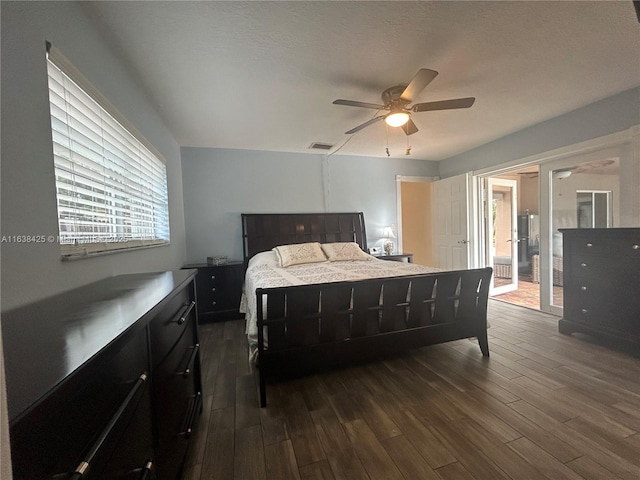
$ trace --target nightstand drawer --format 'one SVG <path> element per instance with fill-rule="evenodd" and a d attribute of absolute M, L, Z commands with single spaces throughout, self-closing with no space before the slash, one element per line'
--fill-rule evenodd
<path fill-rule="evenodd" d="M 201 288 L 198 288 L 198 301 L 199 311 L 204 311 L 202 312 L 224 310 L 238 307 L 240 299 L 237 294 L 233 289 L 222 287 Z"/>
<path fill-rule="evenodd" d="M 220 266 L 215 266 L 200 268 L 198 270 L 198 274 L 197 279 L 199 288 L 211 289 L 216 288 L 220 288 L 233 283 L 237 274 L 237 269 L 226 265 L 218 265 Z"/>

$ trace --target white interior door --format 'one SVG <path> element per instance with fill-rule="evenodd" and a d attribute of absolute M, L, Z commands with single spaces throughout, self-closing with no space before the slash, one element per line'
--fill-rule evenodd
<path fill-rule="evenodd" d="M 488 259 L 487 264 L 494 268 L 490 295 L 497 295 L 518 289 L 518 244 L 519 240 L 517 229 L 517 180 L 494 178 L 487 178 L 487 200 L 485 204 L 487 209 L 485 213 L 487 220 L 486 250 Z"/>
<path fill-rule="evenodd" d="M 469 268 L 470 255 L 468 194 L 469 178 L 466 174 L 435 181 L 432 185 L 432 217 L 434 221 L 434 247 L 433 254 L 438 267 L 452 270 Z"/>

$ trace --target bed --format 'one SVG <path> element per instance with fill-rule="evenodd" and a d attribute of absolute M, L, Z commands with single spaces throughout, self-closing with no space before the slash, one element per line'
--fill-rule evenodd
<path fill-rule="evenodd" d="M 246 329 L 250 350 L 254 351 L 259 383 L 261 407 L 266 406 L 266 379 L 270 377 L 287 377 L 387 356 L 409 349 L 465 338 L 477 338 L 482 355 L 489 356 L 486 313 L 491 267 L 450 272 L 413 264 L 380 260 L 366 254 L 366 231 L 362 212 L 352 213 L 265 214 L 242 214 L 242 230 L 246 277 L 241 309 L 246 315 Z M 308 263 L 306 255 L 297 255 L 303 250 L 312 252 L 313 261 Z M 318 248 L 328 257 L 319 259 Z"/>

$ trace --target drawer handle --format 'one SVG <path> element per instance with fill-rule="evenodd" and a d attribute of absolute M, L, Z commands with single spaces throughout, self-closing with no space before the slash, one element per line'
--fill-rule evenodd
<path fill-rule="evenodd" d="M 581 267 L 587 267 L 587 264 L 585 263 L 581 263 Z"/>
<path fill-rule="evenodd" d="M 581 290 L 584 291 L 588 290 L 587 289 L 587 287 L 585 286 L 581 286 Z"/>
<path fill-rule="evenodd" d="M 76 480 L 81 479 L 86 472 L 94 458 L 113 429 L 120 419 L 120 418 L 147 379 L 147 373 L 143 372 L 139 377 L 103 431 L 91 447 L 83 461 L 78 466 L 70 478 L 70 480 Z"/>
<path fill-rule="evenodd" d="M 590 248 L 591 246 L 592 248 L 593 244 L 589 242 L 585 245 Z"/>
<path fill-rule="evenodd" d="M 586 309 L 581 309 L 581 312 L 584 314 L 588 313 L 588 310 Z"/>
<path fill-rule="evenodd" d="M 145 465 L 142 470 L 142 475 L 141 475 L 139 480 L 147 480 L 149 477 L 153 464 L 151 461 L 147 461 Z"/>
<path fill-rule="evenodd" d="M 192 369 L 192 366 L 194 362 L 199 349 L 199 344 L 195 344 L 194 346 L 188 348 L 192 349 L 192 353 L 191 354 L 188 362 L 185 371 L 180 374 L 184 378 L 188 378 L 191 373 Z"/>
<path fill-rule="evenodd" d="M 179 325 L 183 325 L 196 304 L 196 302 L 192 301 L 189 305 L 185 307 L 184 313 L 182 313 L 176 322 Z"/>
<path fill-rule="evenodd" d="M 634 244 L 632 247 L 632 249 L 636 250 L 640 249 L 640 244 Z"/>
<path fill-rule="evenodd" d="M 211 278 L 211 280 L 215 280 L 216 276 L 214 275 L 212 275 Z"/>
<path fill-rule="evenodd" d="M 214 306 L 218 303 L 216 301 L 212 301 L 212 305 Z"/>
<path fill-rule="evenodd" d="M 212 292 L 216 292 L 216 288 L 214 286 L 211 290 Z"/>
<path fill-rule="evenodd" d="M 190 406 L 191 408 L 186 417 L 187 419 L 186 423 L 185 428 L 178 436 L 183 436 L 187 439 L 189 438 L 192 432 L 193 424 L 195 420 L 196 414 L 201 401 L 201 392 L 197 392 L 194 396 L 191 397 Z"/>

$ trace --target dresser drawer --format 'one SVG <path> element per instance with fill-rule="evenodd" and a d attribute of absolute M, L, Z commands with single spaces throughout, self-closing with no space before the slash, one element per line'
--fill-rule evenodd
<path fill-rule="evenodd" d="M 96 478 L 103 480 L 140 480 L 144 470 L 149 470 L 148 480 L 155 479 L 153 430 L 152 419 L 150 386 L 147 381 L 141 393 L 142 396 L 132 416 L 120 438 L 120 442 L 115 447 L 111 456 L 103 469 Z M 86 478 L 95 478 L 91 476 Z"/>
<path fill-rule="evenodd" d="M 190 318 L 195 315 L 195 302 L 192 297 L 191 288 L 187 287 L 179 292 L 167 305 L 152 321 L 150 325 L 150 333 L 152 357 L 154 366 L 161 362 L 183 334 Z"/>
<path fill-rule="evenodd" d="M 86 478 L 119 478 L 115 477 L 102 477 L 101 473 L 105 467 L 125 429 L 141 401 L 147 391 L 148 377 L 139 383 L 140 376 L 149 371 L 148 365 L 146 329 L 139 332 L 120 349 L 106 357 L 94 359 L 90 374 L 86 377 L 83 371 L 71 378 L 53 394 L 31 410 L 25 418 L 12 426 L 11 434 L 13 457 L 14 477 L 18 479 L 35 479 L 50 478 L 56 475 L 70 475 L 86 457 L 102 433 L 107 434 L 89 465 Z M 121 405 L 126 407 L 111 428 L 107 428 Z M 140 412 L 141 416 L 150 415 L 148 403 Z M 144 452 L 139 461 L 144 462 L 146 456 L 151 454 L 143 444 Z M 152 433 L 149 429 L 147 436 L 133 443 L 146 442 Z M 150 416 L 139 420 L 146 425 L 150 425 L 151 420 Z"/>
<path fill-rule="evenodd" d="M 627 256 L 640 258 L 640 238 L 630 235 L 615 237 L 609 237 L 582 235 L 572 239 L 571 248 L 574 255 L 587 255 L 608 256 L 614 254 L 617 256 Z"/>
<path fill-rule="evenodd" d="M 157 458 L 159 470 L 163 472 L 163 478 L 175 479 L 180 466 L 173 461 L 174 458 L 182 458 L 187 448 L 192 427 L 200 408 L 200 384 L 195 380 L 200 377 L 199 346 L 196 342 L 197 336 L 195 331 L 196 327 L 195 317 L 191 316 L 186 326 L 184 333 L 160 365 L 154 370 L 154 386 L 157 397 L 164 399 L 157 404 L 158 426 L 158 443 Z"/>
<path fill-rule="evenodd" d="M 570 265 L 572 274 L 569 280 L 565 282 L 565 316 L 575 321 L 622 331 L 638 331 L 637 309 L 639 292 L 638 282 L 640 278 L 637 261 L 630 259 L 624 262 L 615 262 L 613 258 L 602 256 L 592 256 L 583 254 L 572 257 Z"/>

